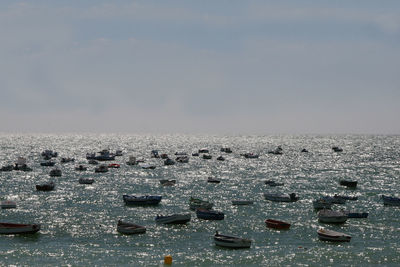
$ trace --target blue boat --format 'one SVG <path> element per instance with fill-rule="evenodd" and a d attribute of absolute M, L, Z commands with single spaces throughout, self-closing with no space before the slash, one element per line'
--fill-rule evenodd
<path fill-rule="evenodd" d="M 223 220 L 224 218 L 224 213 L 222 212 L 211 210 L 204 209 L 200 208 L 199 207 L 196 211 L 197 218 L 207 220 Z"/>
<path fill-rule="evenodd" d="M 151 196 L 145 195 L 147 196 L 139 196 L 123 195 L 123 199 L 126 205 L 158 205 L 160 202 L 162 198 L 162 196 Z"/>
<path fill-rule="evenodd" d="M 384 205 L 393 206 L 400 206 L 400 198 L 387 196 L 383 195 L 381 197 L 383 201 Z"/>
<path fill-rule="evenodd" d="M 347 211 L 349 210 L 345 211 L 343 209 L 343 211 L 347 216 L 349 218 L 367 218 L 369 214 L 370 213 L 365 212 L 361 212 Z"/>

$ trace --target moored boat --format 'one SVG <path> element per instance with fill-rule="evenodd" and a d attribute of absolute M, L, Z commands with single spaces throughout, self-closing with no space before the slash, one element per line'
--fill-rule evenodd
<path fill-rule="evenodd" d="M 161 185 L 166 186 L 172 186 L 176 184 L 176 180 L 161 179 L 160 181 Z"/>
<path fill-rule="evenodd" d="M 400 198 L 396 197 L 392 197 L 383 195 L 381 197 L 383 201 L 384 205 L 391 206 L 400 206 Z"/>
<path fill-rule="evenodd" d="M 350 242 L 351 238 L 351 236 L 343 233 L 321 228 L 322 229 L 317 230 L 317 233 L 320 240 L 324 241 L 343 242 Z"/>
<path fill-rule="evenodd" d="M 40 165 L 42 166 L 46 166 L 46 167 L 50 166 L 54 166 L 55 164 L 55 162 L 53 161 L 43 161 L 45 162 L 41 162 Z"/>
<path fill-rule="evenodd" d="M 284 230 L 285 229 L 289 229 L 291 225 L 290 223 L 285 222 L 277 220 L 271 219 L 266 219 L 265 222 L 267 227 L 276 229 L 280 229 Z"/>
<path fill-rule="evenodd" d="M 364 212 L 357 212 L 346 210 L 342 210 L 343 213 L 347 215 L 348 218 L 367 218 L 369 214 L 370 213 Z"/>
<path fill-rule="evenodd" d="M 321 198 L 313 201 L 313 205 L 314 209 L 318 210 L 319 209 L 331 209 L 331 208 L 333 204 L 333 203 L 328 200 Z"/>
<path fill-rule="evenodd" d="M 90 184 L 94 183 L 94 179 L 92 178 L 80 178 L 79 181 L 80 184 Z"/>
<path fill-rule="evenodd" d="M 264 192 L 264 196 L 266 200 L 268 200 L 276 202 L 295 202 L 300 198 L 298 197 L 297 197 L 295 193 L 287 194 L 266 193 L 265 194 Z"/>
<path fill-rule="evenodd" d="M 162 198 L 162 196 L 149 196 L 151 195 L 141 196 L 123 195 L 123 199 L 126 205 L 155 205 L 159 204 Z"/>
<path fill-rule="evenodd" d="M 50 191 L 54 190 L 55 186 L 54 182 L 50 182 L 48 183 L 40 184 L 36 185 L 36 190 L 39 191 Z"/>
<path fill-rule="evenodd" d="M 58 177 L 62 176 L 62 171 L 60 169 L 56 168 L 54 169 L 52 169 L 49 174 L 50 177 Z"/>
<path fill-rule="evenodd" d="M 104 173 L 108 172 L 108 166 L 103 164 L 99 166 L 100 167 L 95 168 L 95 173 Z"/>
<path fill-rule="evenodd" d="M 213 203 L 212 203 L 208 201 L 203 200 L 191 197 L 189 200 L 189 205 L 191 210 L 195 210 L 199 208 L 206 209 L 211 209 L 213 207 Z"/>
<path fill-rule="evenodd" d="M 2 201 L 0 205 L 2 209 L 9 209 L 16 208 L 16 202 L 14 201 L 8 200 L 4 200 L 6 201 Z"/>
<path fill-rule="evenodd" d="M 217 179 L 210 177 L 208 177 L 207 182 L 212 183 L 220 183 L 221 181 Z"/>
<path fill-rule="evenodd" d="M 254 201 L 252 200 L 244 200 L 238 199 L 240 200 L 232 200 L 232 205 L 250 205 L 254 204 Z"/>
<path fill-rule="evenodd" d="M 224 235 L 219 234 L 218 232 L 218 230 L 214 236 L 214 239 L 215 245 L 223 247 L 234 248 L 250 248 L 252 240 L 239 237 Z"/>
<path fill-rule="evenodd" d="M 340 179 L 339 184 L 345 186 L 349 188 L 355 188 L 357 187 L 357 183 L 359 182 L 355 181 L 345 180 L 341 180 Z"/>
<path fill-rule="evenodd" d="M 0 221 L 0 234 L 32 234 L 38 232 L 40 229 L 40 224 L 26 224 L 6 223 L 1 223 Z"/>
<path fill-rule="evenodd" d="M 154 219 L 157 223 L 168 224 L 185 224 L 191 220 L 191 214 L 189 213 L 187 214 L 175 214 L 167 216 L 161 215 L 156 215 L 158 216 Z"/>
<path fill-rule="evenodd" d="M 131 223 L 121 221 L 120 219 L 117 224 L 117 231 L 122 234 L 128 234 L 126 235 L 145 233 L 146 231 L 146 227 Z"/>
<path fill-rule="evenodd" d="M 174 165 L 175 163 L 175 161 L 169 158 L 168 158 L 164 161 L 164 165 L 169 166 L 170 165 Z"/>
<path fill-rule="evenodd" d="M 120 164 L 114 163 L 110 164 L 109 163 L 108 168 L 120 168 Z"/>
<path fill-rule="evenodd" d="M 197 208 L 196 211 L 197 218 L 207 220 L 223 220 L 224 218 L 224 213 L 219 211 L 203 209 L 201 208 Z"/>
<path fill-rule="evenodd" d="M 87 167 L 83 165 L 78 165 L 80 166 L 76 166 L 75 169 L 75 170 L 80 171 L 86 171 L 87 169 Z"/>
<path fill-rule="evenodd" d="M 319 222 L 324 223 L 345 223 L 347 220 L 347 215 L 340 211 L 336 211 L 325 209 L 318 211 L 318 218 Z"/>

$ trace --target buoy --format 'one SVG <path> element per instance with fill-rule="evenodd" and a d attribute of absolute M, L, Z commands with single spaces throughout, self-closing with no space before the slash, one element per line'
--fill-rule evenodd
<path fill-rule="evenodd" d="M 172 256 L 170 255 L 168 255 L 164 257 L 164 264 L 171 265 L 172 263 Z"/>

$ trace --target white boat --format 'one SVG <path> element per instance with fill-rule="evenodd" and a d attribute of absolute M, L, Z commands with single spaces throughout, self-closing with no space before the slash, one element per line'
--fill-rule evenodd
<path fill-rule="evenodd" d="M 348 217 L 346 214 L 340 211 L 334 211 L 326 209 L 324 209 L 318 212 L 318 218 L 320 222 L 325 223 L 343 223 L 347 221 Z"/>
<path fill-rule="evenodd" d="M 158 216 L 154 219 L 157 223 L 168 224 L 185 224 L 191 220 L 191 214 L 189 213 L 187 214 L 175 214 L 168 216 L 156 215 Z"/>
<path fill-rule="evenodd" d="M 140 166 L 142 169 L 155 169 L 156 167 L 157 166 L 146 163 L 141 163 Z"/>
<path fill-rule="evenodd" d="M 298 197 L 297 197 L 295 193 L 287 194 L 266 193 L 265 194 L 264 192 L 264 196 L 266 200 L 268 200 L 276 202 L 295 202 L 300 198 Z"/>
<path fill-rule="evenodd" d="M 252 200 L 232 200 L 232 205 L 250 205 L 254 204 L 254 201 Z"/>
<path fill-rule="evenodd" d="M 216 233 L 214 236 L 214 239 L 215 245 L 223 247 L 234 248 L 250 248 L 251 246 L 251 242 L 253 242 L 249 239 L 242 238 L 233 236 L 223 235 L 222 235 L 217 232 Z"/>
<path fill-rule="evenodd" d="M 206 209 L 208 210 L 212 208 L 214 204 L 208 201 L 203 200 L 191 197 L 189 201 L 189 206 L 191 210 L 195 210 L 199 208 Z"/>
<path fill-rule="evenodd" d="M 320 228 L 322 229 L 317 230 L 317 233 L 320 240 L 325 241 L 344 242 L 350 242 L 351 238 L 351 236 L 343 233 L 325 229 Z"/>
<path fill-rule="evenodd" d="M 120 219 L 117 224 L 117 231 L 122 234 L 136 234 L 145 233 L 146 231 L 146 227 L 131 223 L 123 222 Z"/>
<path fill-rule="evenodd" d="M 6 201 L 2 201 L 1 204 L 0 203 L 2 209 L 9 209 L 16 208 L 16 202 L 9 200 L 4 200 Z"/>
<path fill-rule="evenodd" d="M 38 232 L 40 229 L 40 224 L 25 224 L 5 223 L 0 223 L 0 234 L 32 234 Z"/>

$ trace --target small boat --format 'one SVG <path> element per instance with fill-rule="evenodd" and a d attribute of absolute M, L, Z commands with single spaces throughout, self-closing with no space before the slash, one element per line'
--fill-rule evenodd
<path fill-rule="evenodd" d="M 357 183 L 358 183 L 357 181 L 341 180 L 340 179 L 339 184 L 345 186 L 349 188 L 353 188 L 357 187 Z"/>
<path fill-rule="evenodd" d="M 225 158 L 223 156 L 219 156 L 218 158 L 217 156 L 217 160 L 221 161 L 225 161 Z"/>
<path fill-rule="evenodd" d="M 279 146 L 274 150 L 268 151 L 268 154 L 281 155 L 283 154 L 283 148 L 282 150 L 281 146 Z"/>
<path fill-rule="evenodd" d="M 345 204 L 346 201 L 347 200 L 337 195 L 332 196 L 334 197 L 330 196 L 324 196 L 321 198 L 327 201 L 332 203 L 333 204 Z"/>
<path fill-rule="evenodd" d="M 218 230 L 214 236 L 214 239 L 215 245 L 223 247 L 234 248 L 250 248 L 252 240 L 243 238 L 232 236 L 218 234 Z"/>
<path fill-rule="evenodd" d="M 48 183 L 47 183 L 36 185 L 36 190 L 39 191 L 50 191 L 54 190 L 55 186 L 54 182 L 50 182 Z"/>
<path fill-rule="evenodd" d="M 335 197 L 340 198 L 346 200 L 354 201 L 359 199 L 357 198 L 359 197 L 355 196 L 339 195 L 335 195 Z"/>
<path fill-rule="evenodd" d="M 166 186 L 172 186 L 176 184 L 176 180 L 172 179 L 174 180 L 163 179 L 161 180 L 160 181 L 161 185 Z"/>
<path fill-rule="evenodd" d="M 122 156 L 123 155 L 123 151 L 121 150 L 116 150 L 115 156 Z"/>
<path fill-rule="evenodd" d="M 50 166 L 54 166 L 55 164 L 55 162 L 53 161 L 43 161 L 45 162 L 41 162 L 40 165 L 42 166 L 46 166 L 46 167 Z"/>
<path fill-rule="evenodd" d="M 224 213 L 219 211 L 203 209 L 201 208 L 197 208 L 196 211 L 197 218 L 207 220 L 223 220 L 224 218 Z"/>
<path fill-rule="evenodd" d="M 250 153 L 249 153 L 240 154 L 246 158 L 252 159 L 259 158 L 259 155 L 258 154 Z"/>
<path fill-rule="evenodd" d="M 332 150 L 335 152 L 343 152 L 343 149 L 337 146 L 335 146 L 331 148 L 333 149 Z"/>
<path fill-rule="evenodd" d="M 108 166 L 103 164 L 99 166 L 100 167 L 95 168 L 95 173 L 104 173 L 108 172 Z"/>
<path fill-rule="evenodd" d="M 344 242 L 350 242 L 351 238 L 352 237 L 346 234 L 330 230 L 324 229 L 320 228 L 322 229 L 317 230 L 317 233 L 320 240 L 325 241 Z"/>
<path fill-rule="evenodd" d="M 16 202 L 14 201 L 8 200 L 4 200 L 6 201 L 2 201 L 0 205 L 2 209 L 9 209 L 16 208 Z"/>
<path fill-rule="evenodd" d="M 383 195 L 381 197 L 383 201 L 384 205 L 391 206 L 400 206 L 400 198 L 396 197 L 392 197 Z"/>
<path fill-rule="evenodd" d="M 143 169 L 154 169 L 157 167 L 154 165 L 149 164 L 145 163 L 141 163 L 143 164 L 140 164 L 140 167 Z"/>
<path fill-rule="evenodd" d="M 56 168 L 54 169 L 52 169 L 49 174 L 51 178 L 52 177 L 58 177 L 62 176 L 62 171 L 60 169 Z"/>
<path fill-rule="evenodd" d="M 66 163 L 73 162 L 76 160 L 73 158 L 63 158 L 65 157 L 61 158 L 61 163 Z"/>
<path fill-rule="evenodd" d="M 189 157 L 187 156 L 178 156 L 176 159 L 177 162 L 182 163 L 188 163 L 189 161 Z"/>
<path fill-rule="evenodd" d="M 136 157 L 133 156 L 129 156 L 129 160 L 125 163 L 128 165 L 137 165 L 138 164 L 136 160 Z"/>
<path fill-rule="evenodd" d="M 232 205 L 250 205 L 254 204 L 254 201 L 250 200 L 232 200 Z"/>
<path fill-rule="evenodd" d="M 209 151 L 207 148 L 202 148 L 198 150 L 198 153 L 207 153 L 208 155 Z"/>
<path fill-rule="evenodd" d="M 89 159 L 88 162 L 88 164 L 95 165 L 99 164 L 98 163 L 98 161 L 94 159 Z"/>
<path fill-rule="evenodd" d="M 199 153 L 192 153 L 192 156 L 197 157 L 195 156 L 199 156 Z"/>
<path fill-rule="evenodd" d="M 290 223 L 285 222 L 277 220 L 270 219 L 266 219 L 265 222 L 267 227 L 276 229 L 280 229 L 284 230 L 285 229 L 289 229 L 291 225 Z"/>
<path fill-rule="evenodd" d="M 346 214 L 340 211 L 336 211 L 325 209 L 318 211 L 318 218 L 319 222 L 324 223 L 344 223 L 346 222 L 348 217 L 347 216 Z"/>
<path fill-rule="evenodd" d="M 94 183 L 94 179 L 92 178 L 80 178 L 79 180 L 79 184 L 90 184 Z"/>
<path fill-rule="evenodd" d="M 210 183 L 220 183 L 220 180 L 210 177 L 208 177 L 207 182 Z"/>
<path fill-rule="evenodd" d="M 160 158 L 163 159 L 168 159 L 168 157 L 169 159 L 168 154 L 164 153 L 160 155 Z"/>
<path fill-rule="evenodd" d="M 13 171 L 14 170 L 14 166 L 12 165 L 6 165 L 8 166 L 3 166 L 0 170 L 1 171 L 6 171 L 4 172 Z"/>
<path fill-rule="evenodd" d="M 279 186 L 283 186 L 284 184 L 285 183 L 274 182 L 276 181 L 270 180 L 266 180 L 264 183 L 272 187 Z"/>
<path fill-rule="evenodd" d="M 164 165 L 169 166 L 170 165 L 174 165 L 175 163 L 175 161 L 169 158 L 168 158 L 164 161 Z"/>
<path fill-rule="evenodd" d="M 157 223 L 168 224 L 185 224 L 191 220 L 191 214 L 189 213 L 187 214 L 175 214 L 167 216 L 159 215 L 155 218 L 155 220 Z"/>
<path fill-rule="evenodd" d="M 110 161 L 115 160 L 115 154 L 109 152 L 109 150 L 105 149 L 99 152 L 98 151 L 99 155 L 94 155 L 94 158 L 88 158 L 87 156 L 87 159 L 94 159 L 100 161 Z"/>
<path fill-rule="evenodd" d="M 178 156 L 187 156 L 187 153 L 185 152 L 176 152 L 175 155 Z"/>
<path fill-rule="evenodd" d="M 297 197 L 295 193 L 287 194 L 266 193 L 265 194 L 264 192 L 264 196 L 266 200 L 268 200 L 276 202 L 295 202 L 300 198 L 298 197 Z"/>
<path fill-rule="evenodd" d="M 369 214 L 370 213 L 364 212 L 353 212 L 355 211 L 342 210 L 343 213 L 347 215 L 348 218 L 367 218 Z"/>
<path fill-rule="evenodd" d="M 57 157 L 58 155 L 58 153 L 56 152 L 51 151 L 53 150 L 44 150 L 41 154 L 42 157 L 48 158 Z"/>
<path fill-rule="evenodd" d="M 212 156 L 208 154 L 203 154 L 202 158 L 205 159 L 212 159 Z"/>
<path fill-rule="evenodd" d="M 141 196 L 123 195 L 123 199 L 126 205 L 158 205 L 160 202 L 162 198 L 162 196 L 151 196 L 147 195 L 145 196 Z"/>
<path fill-rule="evenodd" d="M 5 223 L 0 223 L 0 234 L 32 234 L 38 232 L 40 229 L 40 224 L 25 224 Z"/>
<path fill-rule="evenodd" d="M 191 197 L 189 200 L 189 205 L 191 210 L 195 210 L 199 208 L 206 209 L 212 209 L 212 208 L 214 204 L 208 201 L 206 201 L 199 199 Z"/>
<path fill-rule="evenodd" d="M 76 166 L 75 169 L 77 171 L 86 171 L 87 169 L 88 168 L 83 165 L 78 165 L 80 166 Z"/>
<path fill-rule="evenodd" d="M 228 153 L 232 153 L 232 152 L 231 148 L 227 147 L 223 147 L 219 150 L 222 152 Z"/>
<path fill-rule="evenodd" d="M 328 200 L 321 198 L 319 199 L 318 199 L 314 201 L 313 200 L 313 205 L 314 209 L 318 209 L 316 210 L 323 209 L 331 209 L 331 208 L 333 204 L 333 203 Z"/>
<path fill-rule="evenodd" d="M 307 153 L 310 152 L 306 149 L 304 148 L 300 151 L 303 153 Z"/>
<path fill-rule="evenodd" d="M 122 234 L 128 234 L 126 235 L 134 234 L 138 234 L 145 233 L 146 231 L 146 227 L 131 223 L 124 222 L 120 220 L 119 220 L 117 224 L 117 231 Z"/>
<path fill-rule="evenodd" d="M 154 158 L 159 158 L 160 157 L 159 154 L 158 150 L 152 150 L 151 153 L 151 157 Z"/>
<path fill-rule="evenodd" d="M 110 164 L 109 163 L 108 168 L 120 168 L 120 164 L 114 163 Z"/>

